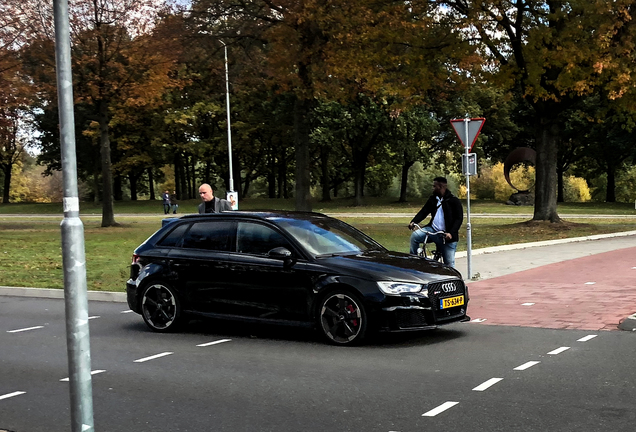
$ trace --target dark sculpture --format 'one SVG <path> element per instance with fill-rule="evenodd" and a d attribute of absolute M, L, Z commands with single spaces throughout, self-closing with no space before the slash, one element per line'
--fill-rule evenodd
<path fill-rule="evenodd" d="M 530 191 L 530 187 L 526 190 L 521 190 L 513 185 L 510 179 L 510 170 L 515 164 L 523 162 L 529 162 L 534 165 L 536 162 L 536 151 L 527 147 L 518 147 L 509 154 L 504 163 L 504 175 L 509 185 L 519 192 L 512 194 L 509 200 L 506 204 L 513 205 L 534 205 L 534 198 Z"/>

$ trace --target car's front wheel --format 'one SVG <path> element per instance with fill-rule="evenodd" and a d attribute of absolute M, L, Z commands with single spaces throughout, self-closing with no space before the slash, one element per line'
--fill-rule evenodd
<path fill-rule="evenodd" d="M 327 294 L 322 300 L 319 305 L 318 312 L 318 327 L 328 342 L 338 345 L 350 345 L 361 342 L 365 335 L 367 327 L 367 315 L 361 300 L 355 295 L 346 291 L 337 290 Z"/>
<path fill-rule="evenodd" d="M 180 305 L 179 300 L 173 288 L 166 284 L 161 282 L 149 283 L 143 290 L 141 301 L 141 313 L 145 322 L 151 330 L 158 332 L 168 332 L 177 329 L 182 320 Z"/>

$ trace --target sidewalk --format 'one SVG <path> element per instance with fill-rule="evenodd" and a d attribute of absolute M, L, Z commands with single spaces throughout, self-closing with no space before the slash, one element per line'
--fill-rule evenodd
<path fill-rule="evenodd" d="M 503 246 L 473 250 L 471 254 L 471 268 L 474 280 L 468 281 L 471 297 L 468 312 L 475 323 L 566 329 L 609 330 L 622 329 L 636 332 L 636 231 L 631 232 Z M 55 289 L 0 287 L 0 295 L 55 298 L 63 298 L 64 291 Z M 87 294 L 90 301 L 103 301 L 126 302 L 125 292 L 91 292 Z M 467 274 L 467 261 L 466 252 L 459 252 L 456 256 L 456 266 L 466 280 Z"/>
<path fill-rule="evenodd" d="M 469 283 L 470 295 L 469 314 L 475 322 L 486 324 L 508 325 L 563 329 L 608 330 L 622 329 L 636 332 L 636 232 L 630 235 L 608 237 L 591 240 L 545 244 L 512 250 L 496 250 L 490 253 L 478 250 L 471 253 L 471 272 L 479 277 Z M 456 266 L 463 275 L 467 276 L 467 261 L 465 253 L 456 259 Z"/>

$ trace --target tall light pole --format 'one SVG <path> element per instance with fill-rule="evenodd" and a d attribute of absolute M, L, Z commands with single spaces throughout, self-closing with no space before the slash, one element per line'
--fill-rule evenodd
<path fill-rule="evenodd" d="M 224 47 L 225 63 L 225 71 L 226 93 L 227 128 L 228 142 L 229 173 L 229 190 L 227 194 L 227 198 L 232 204 L 233 209 L 238 209 L 238 200 L 235 194 L 234 189 L 233 175 L 232 156 L 231 126 L 230 115 L 230 104 L 229 81 L 228 55 L 227 44 L 223 41 L 218 39 Z"/>

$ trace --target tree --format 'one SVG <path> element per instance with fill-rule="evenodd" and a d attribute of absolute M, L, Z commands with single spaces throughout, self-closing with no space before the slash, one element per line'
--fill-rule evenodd
<path fill-rule="evenodd" d="M 2 202 L 9 203 L 13 167 L 21 159 L 25 146 L 24 130 L 27 120 L 27 114 L 30 101 L 31 88 L 18 68 L 9 68 L 0 72 L 0 169 L 3 173 L 4 180 Z M 10 59 L 15 52 L 5 54 L 5 60 Z"/>
<path fill-rule="evenodd" d="M 117 104 L 139 104 L 148 103 L 148 96 L 156 94 L 169 83 L 168 72 L 172 65 L 173 54 L 178 53 L 178 46 L 172 43 L 175 39 L 169 31 L 167 37 L 157 37 L 165 33 L 152 33 L 163 2 L 151 0 L 91 0 L 70 5 L 70 18 L 74 89 L 76 101 L 85 103 L 92 108 L 91 117 L 98 123 L 103 202 L 102 227 L 115 225 L 113 205 L 113 179 L 112 174 L 110 123 L 113 107 Z M 50 12 L 45 15 L 46 19 L 38 21 L 42 16 L 39 3 L 26 1 L 23 5 L 21 11 L 31 25 L 35 38 L 30 47 L 30 54 L 33 79 L 43 85 L 42 89 L 48 92 L 48 102 L 51 106 L 55 103 L 56 93 L 52 71 L 52 24 Z M 40 81 L 46 74 L 46 82 Z"/>
<path fill-rule="evenodd" d="M 491 65 L 492 80 L 505 87 L 516 89 L 532 109 L 537 152 L 534 220 L 548 220 L 555 222 L 560 220 L 556 210 L 557 196 L 557 149 L 562 132 L 563 114 L 579 97 L 593 93 L 598 89 L 607 86 L 610 97 L 621 97 L 629 85 L 627 77 L 631 73 L 633 32 L 633 1 L 591 1 L 584 0 L 564 1 L 548 0 L 544 1 L 526 0 L 504 1 L 498 0 L 480 1 L 439 1 L 440 13 L 448 13 L 448 7 L 463 26 L 464 37 L 478 43 Z M 618 78 L 608 82 L 607 76 Z"/>

